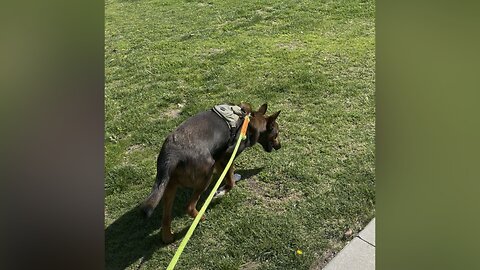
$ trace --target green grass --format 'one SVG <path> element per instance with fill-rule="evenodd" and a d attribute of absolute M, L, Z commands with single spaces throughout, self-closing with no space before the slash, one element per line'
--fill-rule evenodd
<path fill-rule="evenodd" d="M 141 218 L 135 208 L 147 195 L 154 181 L 156 158 L 166 135 L 188 117 L 221 103 L 246 101 L 258 106 L 268 101 L 270 113 L 282 110 L 278 120 L 283 149 L 269 154 L 257 146 L 246 151 L 236 160 L 236 169 L 248 179 L 241 182 L 226 196 L 209 207 L 206 213 L 207 221 L 200 224 L 180 258 L 177 269 L 308 269 L 320 258 L 340 249 L 347 241 L 341 238 L 348 227 L 357 232 L 375 215 L 375 89 L 375 62 L 374 1 L 350 0 L 315 1 L 237 1 L 107 0 L 105 6 L 105 95 L 106 115 L 105 148 L 106 156 L 105 205 L 106 263 L 108 269 L 165 269 L 180 242 L 165 246 L 160 243 L 161 206 L 148 221 Z M 179 191 L 174 207 L 175 216 L 172 225 L 176 232 L 188 227 L 192 221 L 183 211 L 190 190 Z M 302 256 L 294 254 L 297 249 L 303 250 Z"/>

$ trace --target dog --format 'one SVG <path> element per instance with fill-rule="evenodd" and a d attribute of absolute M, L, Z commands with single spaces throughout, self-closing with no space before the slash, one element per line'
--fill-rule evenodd
<path fill-rule="evenodd" d="M 219 172 L 224 170 L 232 154 L 240 134 L 241 124 L 244 120 L 243 116 L 247 114 L 251 115 L 246 134 L 246 139 L 242 141 L 237 152 L 237 156 L 247 148 L 259 143 L 266 152 L 272 152 L 273 149 L 277 150 L 281 148 L 279 137 L 279 127 L 276 120 L 280 113 L 279 111 L 269 116 L 266 115 L 267 107 L 266 103 L 259 107 L 258 111 L 253 111 L 251 105 L 247 103 L 243 103 L 235 108 L 240 107 L 242 114 L 239 118 L 237 125 L 232 126 L 213 110 L 201 112 L 187 119 L 174 131 L 168 135 L 164 142 L 157 159 L 157 169 L 156 180 L 150 194 L 139 207 L 148 219 L 163 197 L 163 212 L 161 233 L 163 242 L 167 244 L 174 241 L 174 236 L 171 231 L 172 207 L 177 188 L 184 187 L 193 189 L 193 193 L 186 207 L 187 214 L 194 219 L 198 213 L 196 205 L 201 195 L 210 185 L 214 169 Z M 228 170 L 225 180 L 225 192 L 231 191 L 235 184 L 233 164 Z M 206 218 L 202 216 L 202 221 Z"/>

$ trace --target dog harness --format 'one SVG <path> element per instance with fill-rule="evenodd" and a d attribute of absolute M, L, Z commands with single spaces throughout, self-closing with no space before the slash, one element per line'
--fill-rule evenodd
<path fill-rule="evenodd" d="M 241 108 L 241 107 L 235 105 L 221 104 L 223 105 L 219 105 L 215 106 L 212 110 L 224 120 L 228 126 L 231 132 L 230 141 L 231 143 L 235 137 L 237 131 L 237 127 L 241 125 L 241 122 L 239 125 L 239 120 L 243 120 L 246 114 Z"/>

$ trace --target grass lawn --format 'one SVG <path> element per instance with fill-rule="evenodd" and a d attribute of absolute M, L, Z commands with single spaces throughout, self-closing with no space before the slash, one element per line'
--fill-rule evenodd
<path fill-rule="evenodd" d="M 282 149 L 268 154 L 258 145 L 245 151 L 235 162 L 237 171 L 245 177 L 230 193 L 210 206 L 206 213 L 207 220 L 200 224 L 180 258 L 176 269 L 308 269 L 345 245 L 344 232 L 350 228 L 356 233 L 375 216 L 375 12 L 374 0 L 282 1 L 239 1 L 105 0 L 105 150 L 106 154 L 105 217 L 106 265 L 108 269 L 165 269 L 181 241 L 165 246 L 160 238 L 161 205 L 149 220 L 144 220 L 135 207 L 147 196 L 154 181 L 156 158 L 166 135 L 188 117 L 221 103 L 247 101 L 257 107 L 267 101 L 269 105 L 268 112 L 282 111 L 278 119 Z M 191 191 L 183 190 L 177 194 L 172 225 L 175 232 L 186 230 L 193 220 L 183 210 Z M 295 254 L 299 248 L 304 254 Z"/>

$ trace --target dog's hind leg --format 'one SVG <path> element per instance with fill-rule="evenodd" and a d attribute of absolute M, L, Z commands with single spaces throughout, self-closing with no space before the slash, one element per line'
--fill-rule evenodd
<path fill-rule="evenodd" d="M 162 230 L 162 238 L 163 242 L 167 244 L 173 242 L 174 238 L 173 234 L 171 230 L 172 210 L 172 208 L 174 200 L 177 187 L 178 186 L 174 183 L 170 183 L 166 188 L 163 197 L 163 208 L 162 227 L 161 232 Z"/>
<path fill-rule="evenodd" d="M 208 187 L 211 181 L 212 176 L 215 162 L 213 158 L 209 157 L 205 163 L 197 166 L 196 171 L 198 173 L 194 174 L 198 177 L 194 189 L 194 191 L 187 205 L 187 213 L 193 218 L 197 217 L 198 212 L 196 208 L 196 205 L 201 195 Z M 203 221 L 206 219 L 204 214 L 201 219 Z"/>

